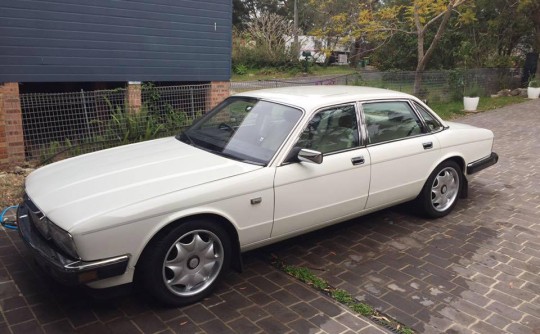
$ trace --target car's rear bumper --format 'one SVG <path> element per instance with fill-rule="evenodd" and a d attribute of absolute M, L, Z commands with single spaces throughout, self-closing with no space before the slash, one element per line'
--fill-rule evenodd
<path fill-rule="evenodd" d="M 492 152 L 490 156 L 484 158 L 473 162 L 468 164 L 467 167 L 467 173 L 468 175 L 476 173 L 480 171 L 497 163 L 498 161 L 498 155 L 494 152 Z"/>
<path fill-rule="evenodd" d="M 124 274 L 126 270 L 129 259 L 128 255 L 119 256 L 95 261 L 90 261 L 74 260 L 64 255 L 42 236 L 32 223 L 30 217 L 28 206 L 24 202 L 19 206 L 17 215 L 18 221 L 18 230 L 21 237 L 24 242 L 32 251 L 39 265 L 55 279 L 65 284 L 72 285 L 80 284 Z"/>

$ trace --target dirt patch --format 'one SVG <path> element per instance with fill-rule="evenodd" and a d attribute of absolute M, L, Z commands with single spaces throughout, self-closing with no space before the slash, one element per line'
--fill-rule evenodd
<path fill-rule="evenodd" d="M 33 167 L 28 165 L 23 166 L 18 166 L 4 170 L 0 170 L 0 211 L 9 206 L 16 205 L 21 202 L 24 191 L 24 181 L 26 176 L 32 171 L 33 171 Z"/>

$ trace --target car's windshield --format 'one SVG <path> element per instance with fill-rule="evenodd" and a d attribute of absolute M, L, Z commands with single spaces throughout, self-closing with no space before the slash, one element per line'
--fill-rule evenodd
<path fill-rule="evenodd" d="M 288 106 L 252 98 L 233 97 L 226 100 L 212 111 L 181 134 L 177 138 L 182 141 L 220 155 L 226 156 L 238 160 L 258 164 L 265 165 L 269 162 L 300 118 L 302 114 L 300 110 Z"/>

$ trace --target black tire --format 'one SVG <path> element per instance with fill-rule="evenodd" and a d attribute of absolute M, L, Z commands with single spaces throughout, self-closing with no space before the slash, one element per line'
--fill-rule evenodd
<path fill-rule="evenodd" d="M 228 233 L 217 222 L 199 219 L 194 219 L 180 224 L 159 234 L 145 249 L 138 264 L 137 275 L 147 292 L 160 301 L 168 305 L 181 306 L 193 303 L 207 297 L 229 269 L 231 258 L 231 244 Z"/>
<path fill-rule="evenodd" d="M 428 178 L 417 200 L 418 206 L 424 215 L 430 218 L 440 218 L 450 213 L 456 205 L 463 183 L 463 175 L 460 167 L 455 161 L 447 160 L 438 165 Z"/>

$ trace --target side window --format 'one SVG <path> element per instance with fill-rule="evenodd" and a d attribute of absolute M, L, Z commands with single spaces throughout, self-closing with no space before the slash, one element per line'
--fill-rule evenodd
<path fill-rule="evenodd" d="M 433 116 L 428 110 L 419 104 L 418 103 L 414 103 L 415 106 L 421 115 L 430 131 L 433 132 L 441 130 L 443 127 L 441 123 L 435 118 Z"/>
<path fill-rule="evenodd" d="M 324 153 L 328 153 L 347 149 L 359 146 L 358 124 L 354 105 L 347 105 L 330 108 L 320 111 L 313 116 L 308 125 L 301 135 L 297 145 L 299 147 L 312 149 Z"/>
<path fill-rule="evenodd" d="M 417 135 L 422 133 L 421 123 L 411 107 L 407 102 L 401 101 L 385 102 L 364 103 L 363 108 L 367 129 L 370 144 L 374 144 L 387 141 L 395 140 Z"/>

